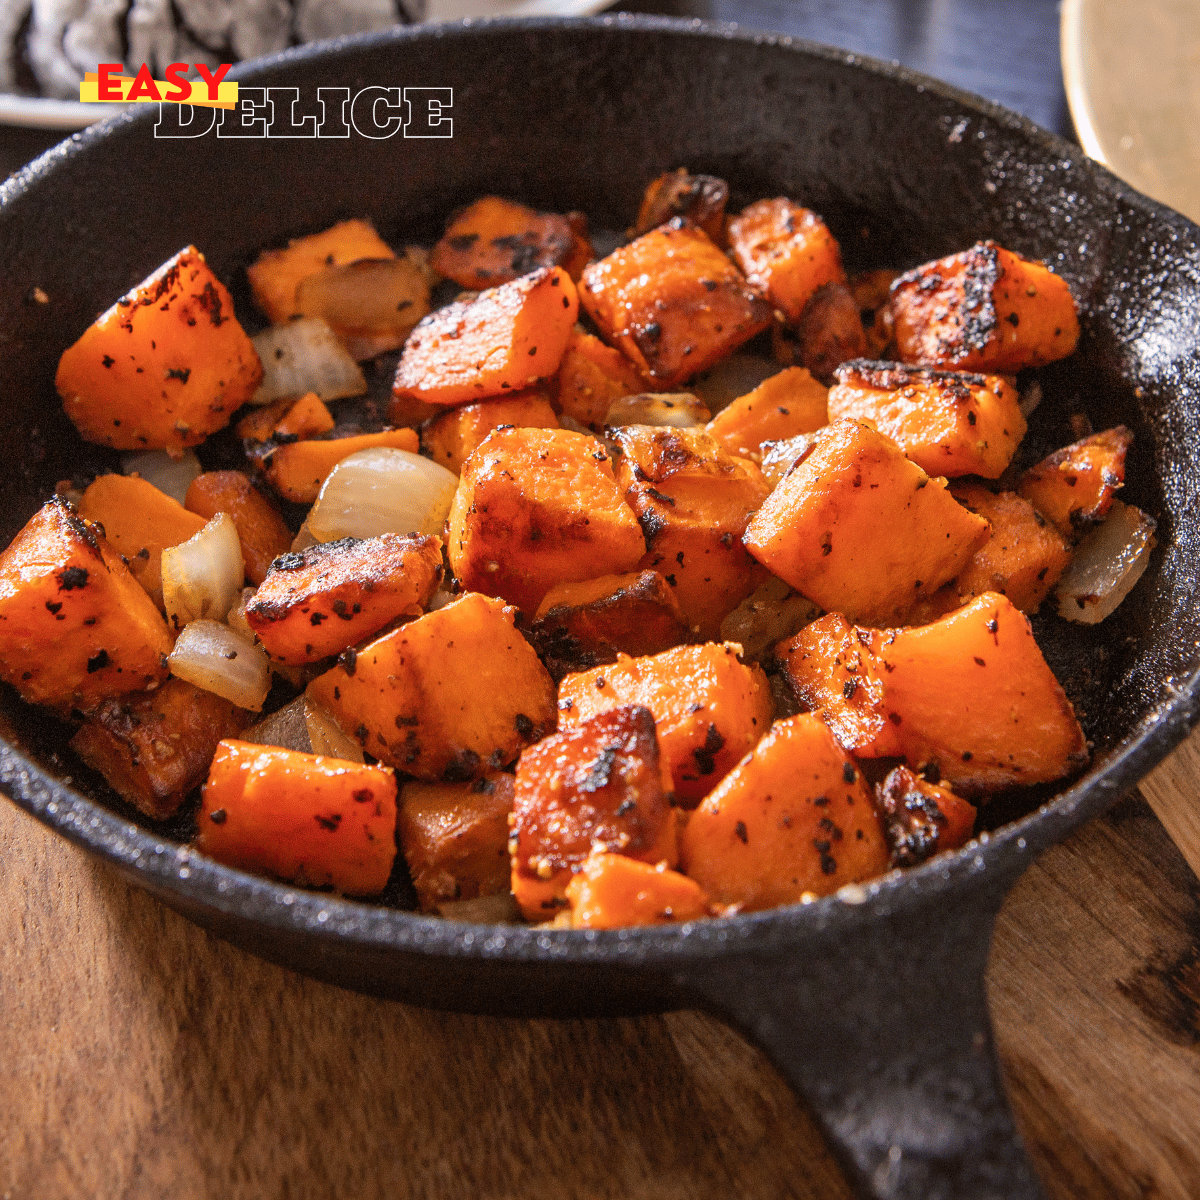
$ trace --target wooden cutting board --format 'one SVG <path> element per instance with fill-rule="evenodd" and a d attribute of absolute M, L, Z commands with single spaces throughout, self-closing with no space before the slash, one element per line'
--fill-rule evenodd
<path fill-rule="evenodd" d="M 259 961 L 206 934 L 0 799 L 0 1200 L 215 1198 L 257 1200 L 552 1197 L 625 1200 L 726 1200 L 731 1197 L 839 1200 L 849 1193 L 808 1117 L 764 1057 L 716 1021 L 693 1013 L 604 1021 L 525 1021 L 439 1014 L 351 994 Z M 1200 885 L 1144 800 L 1136 794 L 1044 855 L 1014 889 L 999 920 L 990 973 L 990 997 L 1014 1106 L 1050 1198 L 1200 1198 Z M 1193 740 L 1149 780 L 1145 791 L 1180 812 L 1193 811 L 1200 793 L 1200 742 Z"/>

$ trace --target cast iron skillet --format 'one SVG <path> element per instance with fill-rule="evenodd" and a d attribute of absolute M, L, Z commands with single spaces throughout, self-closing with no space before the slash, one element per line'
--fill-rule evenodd
<path fill-rule="evenodd" d="M 582 208 L 615 229 L 627 224 L 646 181 L 677 164 L 729 178 L 736 203 L 786 193 L 821 211 L 845 246 L 849 266 L 910 265 L 990 237 L 1023 254 L 1053 262 L 1083 306 L 1079 357 L 1044 374 L 1047 397 L 1031 435 L 1034 452 L 1068 440 L 1062 413 L 1082 406 L 1098 429 L 1122 420 L 1136 432 L 1127 497 L 1159 518 L 1159 551 L 1130 601 L 1096 633 L 1041 620 L 1038 637 L 1076 702 L 1096 752 L 1089 773 L 1034 812 L 994 807 L 980 842 L 909 873 L 813 904 L 679 928 L 586 932 L 462 926 L 290 889 L 192 857 L 183 845 L 87 797 L 104 792 L 63 749 L 62 730 L 5 694 L 0 699 L 0 782 L 22 806 L 204 926 L 264 957 L 350 988 L 431 1006 L 514 1015 L 625 1013 L 695 1005 L 725 1017 L 759 1042 L 819 1116 L 860 1197 L 1035 1197 L 1040 1191 L 1013 1129 L 993 1051 L 982 981 L 994 916 L 1007 890 L 1036 853 L 1107 808 L 1177 744 L 1197 718 L 1199 620 L 1193 598 L 1200 539 L 1196 465 L 1200 379 L 1194 315 L 1200 308 L 1197 227 L 1126 188 L 1071 147 L 1011 113 L 895 67 L 793 41 L 654 19 L 607 18 L 585 23 L 541 21 L 410 30 L 284 55 L 239 76 L 243 85 L 297 86 L 305 111 L 314 111 L 317 86 L 453 87 L 452 139 L 155 140 L 153 108 L 65 142 L 0 190 L 0 367 L 10 471 L 0 484 L 0 531 L 6 543 L 59 479 L 109 458 L 78 443 L 52 390 L 57 358 L 102 308 L 189 241 L 232 283 L 260 247 L 363 213 L 394 239 L 434 234 L 452 206 L 492 191 L 552 209 Z"/>

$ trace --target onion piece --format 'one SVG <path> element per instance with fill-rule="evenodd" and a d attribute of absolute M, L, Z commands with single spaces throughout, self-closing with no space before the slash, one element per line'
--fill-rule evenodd
<path fill-rule="evenodd" d="M 720 629 L 721 640 L 742 644 L 742 657 L 747 661 L 757 661 L 778 642 L 793 635 L 820 615 L 820 608 L 794 590 L 782 580 L 772 576 L 723 619 Z"/>
<path fill-rule="evenodd" d="M 479 924 L 523 924 L 519 908 L 510 892 L 500 892 L 458 901 L 439 901 L 436 914 L 447 920 Z"/>
<path fill-rule="evenodd" d="M 1089 533 L 1077 546 L 1072 561 L 1058 582 L 1056 590 L 1059 616 L 1075 622 L 1093 624 L 1103 620 L 1115 609 L 1134 587 L 1148 565 L 1151 552 L 1156 544 L 1154 536 L 1156 521 L 1140 510 L 1114 499 L 1109 514 L 1103 523 Z"/>
<path fill-rule="evenodd" d="M 224 512 L 217 514 L 193 537 L 175 547 L 164 548 L 162 555 L 162 580 L 164 604 L 168 618 L 177 630 L 200 617 L 223 621 L 240 595 L 245 581 L 245 570 L 240 541 L 233 518 Z"/>
<path fill-rule="evenodd" d="M 766 379 L 780 372 L 783 368 L 781 364 L 769 358 L 749 353 L 734 353 L 716 364 L 691 384 L 691 389 L 714 416 L 734 400 L 754 390 Z"/>
<path fill-rule="evenodd" d="M 710 419 L 710 413 L 692 393 L 642 393 L 621 398 L 611 403 L 604 420 L 604 426 L 615 427 L 637 425 L 660 427 L 689 428 L 705 425 Z"/>
<path fill-rule="evenodd" d="M 815 443 L 814 436 L 810 434 L 799 434 L 787 439 L 765 442 L 760 446 L 761 459 L 759 464 L 765 479 L 772 487 L 776 487 L 789 472 L 794 465 L 811 451 Z"/>
<path fill-rule="evenodd" d="M 257 643 L 257 636 L 246 619 L 246 606 L 255 595 L 256 589 L 252 587 L 245 587 L 236 602 L 231 608 L 225 618 L 226 622 L 233 631 L 251 642 Z"/>
<path fill-rule="evenodd" d="M 310 534 L 323 543 L 347 537 L 366 538 L 388 533 L 441 535 L 458 483 L 457 476 L 432 461 L 413 453 L 393 448 L 373 448 L 353 453 L 337 464 L 324 483 L 306 521 Z"/>
<path fill-rule="evenodd" d="M 153 450 L 124 455 L 121 459 L 122 472 L 127 475 L 136 474 L 183 505 L 191 482 L 202 473 L 201 464 L 193 451 L 187 450 L 177 457 L 164 450 Z"/>
<path fill-rule="evenodd" d="M 188 623 L 179 634 L 167 662 L 172 674 L 200 688 L 216 694 L 238 706 L 253 711 L 260 711 L 270 689 L 270 675 L 267 657 L 264 651 L 233 632 L 229 627 L 215 620 L 199 619 Z"/>
<path fill-rule="evenodd" d="M 358 763 L 364 763 L 363 749 L 359 743 L 344 732 L 329 712 L 303 697 L 306 729 L 312 753 Z"/>
<path fill-rule="evenodd" d="M 304 753 L 312 753 L 307 727 L 304 696 L 300 696 L 282 708 L 272 713 L 256 724 L 239 735 L 240 740 L 256 744 L 278 747 Z"/>
<path fill-rule="evenodd" d="M 299 396 L 314 391 L 323 402 L 363 394 L 369 389 L 361 370 L 326 322 L 316 317 L 307 317 L 264 330 L 251 339 L 263 365 L 264 373 L 263 382 L 249 402 L 261 406 L 287 396 Z"/>

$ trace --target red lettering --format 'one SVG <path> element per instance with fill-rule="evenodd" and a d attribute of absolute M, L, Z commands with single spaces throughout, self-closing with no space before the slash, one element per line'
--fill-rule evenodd
<path fill-rule="evenodd" d="M 215 75 L 211 73 L 206 65 L 202 63 L 193 64 L 208 85 L 208 101 L 213 102 L 219 101 L 219 86 L 225 75 L 231 68 L 231 64 L 221 64 Z"/>
<path fill-rule="evenodd" d="M 187 70 L 189 63 L 172 63 L 165 70 L 165 81 L 173 85 L 173 89 L 164 98 L 170 101 L 185 102 L 191 94 L 191 83 L 182 77 Z"/>
<path fill-rule="evenodd" d="M 161 102 L 161 94 L 147 64 L 143 63 L 137 73 L 126 99 L 131 102 L 143 96 Z"/>
<path fill-rule="evenodd" d="M 100 63 L 97 69 L 98 100 L 103 101 L 120 101 L 123 99 L 120 82 L 110 79 L 110 73 L 122 74 L 124 69 L 122 63 Z"/>

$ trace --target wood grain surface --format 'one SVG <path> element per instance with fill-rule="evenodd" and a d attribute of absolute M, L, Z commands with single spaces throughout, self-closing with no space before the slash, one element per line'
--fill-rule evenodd
<path fill-rule="evenodd" d="M 763 1056 L 711 1018 L 692 1013 L 603 1021 L 525 1021 L 434 1013 L 349 993 L 259 961 L 201 930 L 0 800 L 0 1198 L 7 1200 L 159 1200 L 162 1196 L 298 1200 L 325 1198 L 553 1197 L 706 1200 L 731 1197 L 844 1200 L 845 1185 L 807 1115 Z M 1050 1199 L 1138 1197 L 1191 1200 L 1200 1195 L 1200 885 L 1145 802 L 1136 794 L 1041 857 L 1013 890 L 998 924 L 988 982 L 998 1042 L 1018 1119 Z M 1151 778 L 1147 791 L 1179 787 L 1189 803 L 1200 794 L 1195 740 Z"/>

